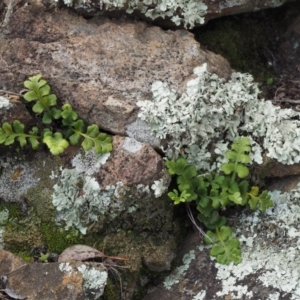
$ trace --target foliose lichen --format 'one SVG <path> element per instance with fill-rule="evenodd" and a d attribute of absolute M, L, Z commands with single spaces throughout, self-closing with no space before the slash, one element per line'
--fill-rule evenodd
<path fill-rule="evenodd" d="M 11 107 L 11 103 L 10 103 L 9 99 L 5 98 L 7 97 L 0 96 L 0 109 L 4 109 L 3 108 L 7 109 Z"/>
<path fill-rule="evenodd" d="M 79 172 L 74 169 L 63 169 L 60 174 L 59 183 L 54 185 L 54 192 L 52 196 L 52 202 L 58 212 L 57 221 L 64 221 L 66 225 L 65 230 L 73 227 L 77 228 L 82 234 L 86 234 L 87 226 L 98 221 L 110 210 L 123 210 L 122 202 L 118 200 L 120 191 L 122 190 L 123 185 L 120 181 L 116 186 L 109 186 L 102 190 L 95 178 Z M 111 219 L 115 218 L 117 214 L 109 214 Z"/>
<path fill-rule="evenodd" d="M 182 260 L 183 264 L 182 266 L 177 267 L 174 273 L 166 277 L 163 283 L 165 288 L 169 290 L 171 289 L 174 284 L 179 283 L 181 276 L 183 276 L 189 268 L 192 261 L 193 260 L 195 259 L 195 252 L 196 251 L 192 250 L 185 254 Z"/>
<path fill-rule="evenodd" d="M 139 118 L 148 124 L 153 135 L 161 140 L 168 139 L 168 147 L 162 148 L 168 159 L 174 159 L 181 155 L 185 156 L 189 163 L 193 164 L 199 169 L 210 171 L 217 169 L 223 161 L 215 160 L 211 153 L 222 154 L 227 147 L 228 143 L 240 136 L 247 135 L 251 140 L 253 149 L 251 153 L 252 161 L 262 164 L 262 153 L 266 150 L 267 156 L 285 164 L 292 164 L 300 161 L 300 121 L 292 118 L 300 114 L 291 109 L 283 109 L 273 105 L 271 101 L 266 101 L 259 99 L 259 88 L 250 74 L 232 73 L 230 81 L 228 81 L 208 72 L 206 64 L 194 69 L 195 78 L 187 83 L 186 91 L 180 97 L 174 89 L 169 88 L 168 84 L 160 81 L 154 82 L 152 86 L 153 101 L 140 101 L 136 104 L 140 107 Z"/>
<path fill-rule="evenodd" d="M 83 264 L 77 268 L 80 273 L 82 274 L 84 282 L 83 287 L 84 291 L 87 293 L 99 294 L 99 296 L 103 294 L 105 286 L 107 281 L 108 275 L 106 270 L 98 270 L 92 267 L 88 267 L 87 265 Z"/>
<path fill-rule="evenodd" d="M 160 17 L 163 18 L 169 17 L 175 25 L 183 25 L 187 28 L 193 28 L 196 23 L 203 24 L 204 22 L 204 17 L 207 12 L 207 7 L 205 3 L 201 0 L 142 0 L 144 1 L 136 0 L 100 0 L 100 9 L 103 9 L 103 7 L 108 10 L 112 10 L 120 8 L 126 8 L 126 13 L 131 13 L 136 10 L 144 14 L 148 17 L 154 20 Z M 82 0 L 78 1 L 70 0 L 63 0 L 65 5 L 69 6 L 83 4 L 88 4 L 91 2 L 88 0 Z M 53 1 L 57 2 L 60 0 L 55 0 Z"/>
<path fill-rule="evenodd" d="M 233 299 L 240 299 L 247 295 L 249 297 L 254 297 L 253 293 L 247 285 L 238 284 L 249 275 L 254 273 L 258 275 L 256 281 L 264 286 L 278 289 L 279 290 L 269 295 L 268 299 L 277 300 L 289 296 L 287 299 L 295 300 L 300 298 L 300 286 L 299 281 L 300 277 L 299 258 L 298 251 L 300 244 L 300 231 L 298 219 L 300 210 L 299 206 L 300 190 L 300 186 L 288 193 L 282 193 L 278 191 L 270 192 L 275 205 L 273 208 L 267 210 L 267 215 L 262 215 L 257 212 L 250 215 L 243 214 L 238 223 L 242 224 L 243 228 L 239 227 L 238 232 L 239 238 L 242 243 L 243 260 L 241 264 L 237 265 L 224 266 L 216 263 L 217 271 L 217 279 L 221 280 L 223 289 L 216 294 L 221 297 L 230 293 Z"/>

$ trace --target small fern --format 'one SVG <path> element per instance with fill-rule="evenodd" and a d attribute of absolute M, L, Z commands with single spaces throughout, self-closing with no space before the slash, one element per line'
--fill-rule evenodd
<path fill-rule="evenodd" d="M 184 202 L 188 202 L 195 201 L 196 207 L 199 213 L 197 217 L 200 222 L 204 224 L 207 228 L 215 232 L 208 231 L 206 241 L 213 245 L 211 251 L 211 255 L 216 257 L 218 262 L 228 264 L 232 261 L 236 264 L 241 261 L 238 240 L 231 237 L 232 231 L 230 227 L 225 226 L 227 222 L 225 217 L 220 214 L 220 209 L 227 206 L 238 205 L 243 206 L 248 205 L 252 209 L 259 208 L 263 213 L 268 208 L 274 206 L 266 190 L 259 194 L 259 188 L 254 185 L 249 192 L 249 181 L 245 179 L 249 173 L 247 165 L 250 161 L 249 151 L 251 150 L 250 141 L 247 137 L 241 137 L 236 140 L 225 154 L 229 161 L 221 165 L 221 169 L 224 173 L 208 174 L 199 174 L 194 166 L 189 164 L 184 157 L 176 160 L 171 160 L 166 162 L 169 174 L 177 176 L 178 191 L 175 189 L 167 195 L 177 204 Z"/>
<path fill-rule="evenodd" d="M 45 125 L 39 126 L 40 130 L 36 126 L 26 133 L 24 132 L 25 128 L 24 124 L 17 120 L 13 121 L 12 126 L 5 121 L 0 127 L 0 144 L 10 145 L 18 141 L 21 149 L 29 143 L 33 149 L 37 149 L 41 142 L 45 144 L 53 155 L 60 155 L 70 144 L 75 145 L 81 142 L 81 145 L 85 151 L 93 149 L 98 154 L 112 151 L 112 138 L 108 135 L 99 131 L 98 125 L 94 124 L 86 126 L 83 120 L 79 119 L 77 114 L 70 104 L 64 104 L 60 110 L 57 106 L 57 99 L 56 95 L 51 93 L 51 89 L 46 80 L 43 79 L 41 74 L 29 77 L 23 84 L 28 90 L 23 97 L 28 102 L 33 102 L 32 110 L 38 116 L 42 114 L 41 123 Z M 50 128 L 44 126 L 49 124 L 53 124 Z M 56 132 L 51 131 L 54 127 Z"/>

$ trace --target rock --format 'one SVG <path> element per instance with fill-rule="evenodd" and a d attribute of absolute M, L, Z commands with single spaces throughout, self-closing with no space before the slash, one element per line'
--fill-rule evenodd
<path fill-rule="evenodd" d="M 127 262 L 128 276 L 123 282 L 127 284 L 126 292 L 129 300 L 136 288 L 143 261 L 152 270 L 161 271 L 169 269 L 181 231 L 180 226 L 173 218 L 173 205 L 165 193 L 170 181 L 161 157 L 148 145 L 140 143 L 128 137 L 113 136 L 113 152 L 97 156 L 93 151 L 85 152 L 71 146 L 59 157 L 51 156 L 43 151 L 24 155 L 1 157 L 0 161 L 1 171 L 0 197 L 2 201 L 0 211 L 0 241 L 6 249 L 30 259 L 32 249 L 45 249 L 50 253 L 59 253 L 71 245 L 78 244 L 89 245 L 101 251 L 104 243 L 104 254 L 123 258 Z M 74 296 L 64 299 L 76 299 Z"/>
<path fill-rule="evenodd" d="M 298 178 L 298 186 L 293 189 L 289 188 L 288 193 L 283 194 L 278 191 L 272 191 L 272 198 L 275 204 L 273 208 L 267 210 L 266 214 L 248 212 L 236 213 L 231 218 L 231 223 L 241 243 L 242 261 L 239 265 L 220 265 L 213 259 L 209 257 L 209 250 L 197 233 L 192 234 L 187 238 L 178 254 L 179 262 L 172 272 L 164 279 L 162 283 L 149 289 L 148 294 L 142 299 L 147 300 L 162 299 L 209 300 L 242 299 L 248 300 L 255 299 L 282 299 L 291 300 L 300 298 L 299 281 L 299 259 L 298 250 L 300 239 L 298 220 L 299 216 L 299 175 Z M 273 183 L 273 186 L 282 186 L 281 179 Z"/>
<path fill-rule="evenodd" d="M 107 276 L 107 269 L 100 263 L 89 262 L 85 263 L 79 262 L 47 263 L 41 263 L 29 264 L 24 262 L 18 257 L 13 255 L 9 252 L 0 249 L 0 274 L 7 277 L 7 281 L 5 285 L 6 294 L 15 293 L 19 298 L 11 296 L 14 299 L 23 299 L 34 300 L 38 299 L 42 300 L 53 299 L 98 299 L 103 293 L 106 284 Z"/>
<path fill-rule="evenodd" d="M 192 34 L 185 30 L 171 31 L 164 31 L 157 27 L 151 27 L 145 23 L 122 20 L 112 21 L 98 17 L 88 20 L 82 18 L 67 10 L 59 10 L 50 13 L 33 4 L 18 9 L 13 15 L 10 24 L 10 34 L 0 40 L 1 61 L 0 88 L 4 86 L 9 90 L 16 91 L 22 88 L 23 81 L 32 74 L 42 73 L 61 102 L 70 103 L 82 118 L 89 122 L 98 124 L 102 128 L 115 134 L 126 135 L 126 126 L 133 123 L 137 119 L 138 108 L 135 102 L 145 99 L 151 99 L 151 85 L 156 80 L 166 81 L 180 92 L 184 92 L 187 81 L 194 77 L 193 69 L 207 61 L 210 70 L 227 79 L 231 73 L 231 69 L 227 61 L 220 56 L 201 49 L 199 44 L 194 39 Z"/>
<path fill-rule="evenodd" d="M 6 94 L 0 92 L 0 125 L 4 122 L 12 123 L 14 120 L 18 120 L 27 126 L 31 123 L 33 119 L 28 112 L 18 96 Z"/>
<path fill-rule="evenodd" d="M 115 17 L 119 17 L 126 12 L 130 14 L 134 17 L 141 18 L 160 26 L 168 28 L 179 26 L 180 27 L 192 28 L 195 26 L 200 26 L 211 19 L 242 13 L 246 13 L 268 8 L 276 7 L 295 0 L 262 0 L 258 1 L 246 0 L 233 1 L 229 0 L 218 0 L 214 1 L 206 0 L 195 0 L 187 2 L 183 1 L 177 1 L 175 6 L 174 2 L 164 0 L 159 2 L 155 1 L 140 1 L 138 2 L 130 0 L 120 1 L 110 1 L 104 0 L 99 3 L 97 0 L 85 1 L 64 0 L 60 3 L 64 3 L 71 8 L 81 14 L 88 17 L 94 16 L 100 13 L 101 15 Z M 51 7 L 55 1 L 53 0 L 43 0 L 45 7 Z"/>
<path fill-rule="evenodd" d="M 295 20 L 289 26 L 282 38 L 280 45 L 280 50 L 281 58 L 283 61 L 285 68 L 290 67 L 290 73 L 296 72 L 298 75 L 300 64 L 300 47 L 299 49 L 300 41 L 300 24 L 299 26 L 300 18 L 300 8 L 299 4 L 294 8 L 294 10 L 292 6 L 288 14 L 284 17 L 288 20 Z M 295 17 L 295 13 L 299 14 Z"/>

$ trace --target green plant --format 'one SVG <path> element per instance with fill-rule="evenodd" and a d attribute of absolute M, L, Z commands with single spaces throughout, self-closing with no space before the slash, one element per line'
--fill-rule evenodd
<path fill-rule="evenodd" d="M 247 137 L 240 137 L 232 144 L 231 149 L 225 153 L 228 162 L 221 164 L 221 173 L 211 174 L 199 174 L 195 166 L 188 164 L 185 158 L 180 158 L 176 160 L 170 160 L 166 162 L 168 172 L 172 175 L 177 175 L 178 190 L 174 190 L 168 193 L 169 197 L 177 204 L 184 202 L 188 203 L 194 201 L 199 213 L 197 219 L 204 224 L 206 228 L 214 231 L 208 231 L 205 238 L 205 242 L 213 245 L 210 254 L 215 257 L 219 263 L 228 264 L 232 261 L 235 265 L 241 261 L 240 245 L 238 240 L 232 236 L 232 229 L 226 225 L 226 217 L 220 214 L 220 210 L 228 206 L 238 205 L 243 206 L 248 205 L 252 210 L 259 208 L 263 213 L 269 207 L 274 206 L 266 190 L 259 194 L 259 187 L 253 186 L 249 191 L 249 181 L 245 178 L 250 174 L 247 165 L 250 161 L 249 151 L 251 150 L 250 141 Z"/>
<path fill-rule="evenodd" d="M 57 106 L 57 96 L 51 93 L 51 89 L 46 80 L 42 79 L 42 75 L 38 74 L 25 81 L 24 85 L 28 90 L 23 97 L 28 102 L 33 102 L 32 111 L 38 116 L 42 116 L 41 120 L 42 126 L 34 126 L 26 134 L 25 129 L 25 125 L 18 120 L 14 120 L 12 124 L 5 122 L 0 126 L 0 144 L 10 145 L 17 141 L 22 148 L 29 143 L 34 150 L 38 148 L 41 142 L 45 144 L 53 155 L 61 154 L 70 144 L 75 145 L 80 142 L 84 150 L 87 151 L 93 148 L 98 154 L 112 151 L 112 138 L 108 135 L 99 131 L 98 125 L 94 124 L 87 127 L 83 120 L 79 119 L 77 114 L 70 104 L 64 104 L 60 110 Z"/>
<path fill-rule="evenodd" d="M 49 253 L 45 253 L 44 255 L 44 253 L 40 253 L 39 261 L 45 263 L 47 263 L 49 258 L 50 253 L 49 255 Z"/>

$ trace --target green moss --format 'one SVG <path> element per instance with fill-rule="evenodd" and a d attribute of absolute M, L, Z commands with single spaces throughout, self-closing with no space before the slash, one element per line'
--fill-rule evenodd
<path fill-rule="evenodd" d="M 277 49 L 274 43 L 276 39 L 274 28 L 279 17 L 279 11 L 275 10 L 270 11 L 262 11 L 230 17 L 223 18 L 211 21 L 205 26 L 194 30 L 196 38 L 200 43 L 202 47 L 221 55 L 227 59 L 235 70 L 242 72 L 249 72 L 254 76 L 256 81 L 263 82 L 270 82 L 271 78 L 275 78 L 275 72 L 270 63 L 276 63 L 275 58 L 272 51 Z"/>
<path fill-rule="evenodd" d="M 29 263 L 33 261 L 31 254 L 28 252 L 21 252 L 17 253 L 17 255 L 18 256 L 24 260 L 24 261 Z"/>
<path fill-rule="evenodd" d="M 50 222 L 46 223 L 42 223 L 41 227 L 41 231 L 43 235 L 45 244 L 49 252 L 57 253 L 61 253 L 63 251 L 67 248 L 75 244 L 82 244 L 83 240 L 78 230 L 74 229 L 66 230 L 65 229 L 58 226 L 53 222 Z"/>
<path fill-rule="evenodd" d="M 102 300 L 119 300 L 120 298 L 120 283 L 114 282 L 112 279 L 108 278 L 104 292 L 104 294 L 99 298 L 97 299 Z"/>
<path fill-rule="evenodd" d="M 12 222 L 17 219 L 20 219 L 22 215 L 21 209 L 19 204 L 10 202 L 6 202 L 2 201 L 0 203 L 0 211 L 7 210 L 8 210 L 9 214 L 9 216 L 7 222 L 8 223 Z"/>

